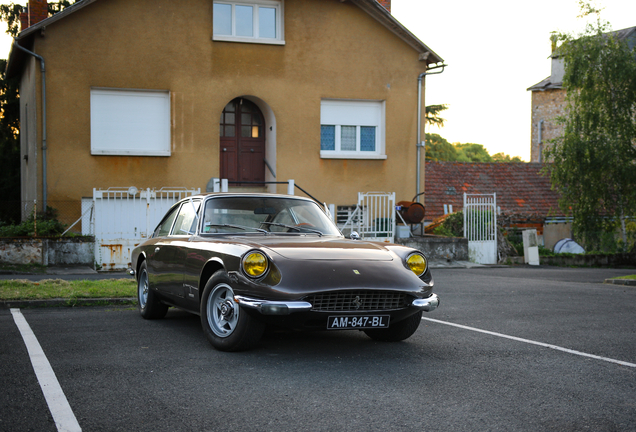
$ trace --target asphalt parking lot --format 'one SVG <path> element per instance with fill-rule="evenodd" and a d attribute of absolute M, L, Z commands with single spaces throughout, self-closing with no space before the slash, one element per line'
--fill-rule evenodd
<path fill-rule="evenodd" d="M 511 267 L 435 270 L 436 290 L 442 301 L 440 308 L 426 316 L 416 334 L 407 341 L 393 344 L 374 342 L 359 332 L 269 333 L 255 350 L 243 353 L 221 353 L 211 348 L 205 340 L 197 317 L 172 309 L 165 320 L 144 321 L 133 307 L 103 307 L 0 310 L 0 431 L 56 431 L 51 412 L 60 409 L 64 398 L 77 426 L 86 431 L 240 431 L 438 430 L 443 431 L 516 430 L 527 431 L 636 431 L 636 287 L 602 284 L 604 278 L 636 273 L 632 270 Z M 27 322 L 42 349 L 60 389 L 51 402 L 45 398 L 19 328 L 20 315 Z"/>

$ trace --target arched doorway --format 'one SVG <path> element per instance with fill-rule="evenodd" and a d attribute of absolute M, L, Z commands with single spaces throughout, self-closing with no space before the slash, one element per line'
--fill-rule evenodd
<path fill-rule="evenodd" d="M 220 170 L 221 178 L 225 178 L 232 182 L 265 182 L 265 130 L 264 117 L 257 105 L 245 98 L 236 98 L 226 105 L 221 116 L 220 129 Z"/>

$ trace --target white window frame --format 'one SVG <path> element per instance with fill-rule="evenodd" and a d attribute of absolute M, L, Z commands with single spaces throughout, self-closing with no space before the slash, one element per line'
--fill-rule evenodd
<path fill-rule="evenodd" d="M 320 157 L 326 159 L 386 159 L 385 148 L 385 101 L 370 100 L 321 99 L 321 126 L 335 126 L 335 150 L 320 150 Z M 356 126 L 356 151 L 344 151 L 340 150 L 341 132 L 342 126 Z M 360 151 L 360 145 L 361 136 L 360 131 L 362 126 L 368 126 L 375 127 L 375 151 Z"/>
<path fill-rule="evenodd" d="M 103 88 L 90 88 L 91 155 L 152 156 L 171 156 L 171 132 L 170 91 L 164 91 Z"/>
<path fill-rule="evenodd" d="M 224 35 L 214 34 L 213 28 L 213 40 L 218 41 L 268 44 L 281 45 L 285 45 L 284 34 L 284 1 L 262 0 L 254 0 L 245 2 L 229 0 L 214 0 L 213 5 L 222 4 L 231 5 L 232 9 L 232 35 Z M 259 7 L 275 8 L 276 12 L 276 38 L 261 38 L 256 36 L 250 37 L 240 36 L 236 36 L 236 18 L 235 9 L 237 5 L 240 6 L 249 6 L 253 7 L 253 35 L 259 35 L 259 15 L 258 11 Z"/>

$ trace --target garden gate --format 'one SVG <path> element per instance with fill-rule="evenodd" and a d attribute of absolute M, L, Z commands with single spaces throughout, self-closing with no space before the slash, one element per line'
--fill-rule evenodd
<path fill-rule="evenodd" d="M 497 264 L 497 228 L 496 193 L 490 194 L 468 194 L 464 193 L 464 237 L 468 238 L 469 258 L 472 262 L 483 264 Z"/>
<path fill-rule="evenodd" d="M 359 235 L 366 240 L 390 242 L 394 241 L 396 223 L 395 218 L 395 192 L 390 193 L 382 192 L 368 192 L 366 193 L 358 192 L 358 202 L 355 210 L 349 216 L 347 221 L 344 225 L 338 227 L 344 232 L 347 228 L 358 231 Z"/>
<path fill-rule="evenodd" d="M 98 270 L 126 269 L 130 264 L 132 249 L 152 235 L 154 229 L 171 206 L 182 198 L 200 193 L 200 189 L 172 188 L 164 188 L 157 190 L 146 189 L 139 191 L 136 187 L 124 188 L 93 189 L 93 199 L 83 200 L 83 218 L 82 225 L 84 234 L 95 234 L 95 258 Z M 84 211 L 88 205 L 93 205 L 92 211 Z"/>

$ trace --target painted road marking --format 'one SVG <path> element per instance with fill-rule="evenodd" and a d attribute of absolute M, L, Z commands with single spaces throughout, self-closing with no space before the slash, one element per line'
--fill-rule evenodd
<path fill-rule="evenodd" d="M 82 431 L 73 412 L 64 394 L 52 368 L 30 326 L 19 309 L 12 307 L 11 312 L 28 350 L 31 362 L 41 388 L 55 423 L 58 431 Z"/>
<path fill-rule="evenodd" d="M 552 349 L 576 355 L 613 363 L 629 367 L 636 368 L 636 364 L 591 354 L 578 351 L 554 345 L 503 334 L 462 325 L 439 320 L 423 317 L 422 320 L 438 323 L 473 331 L 508 339 Z"/>

